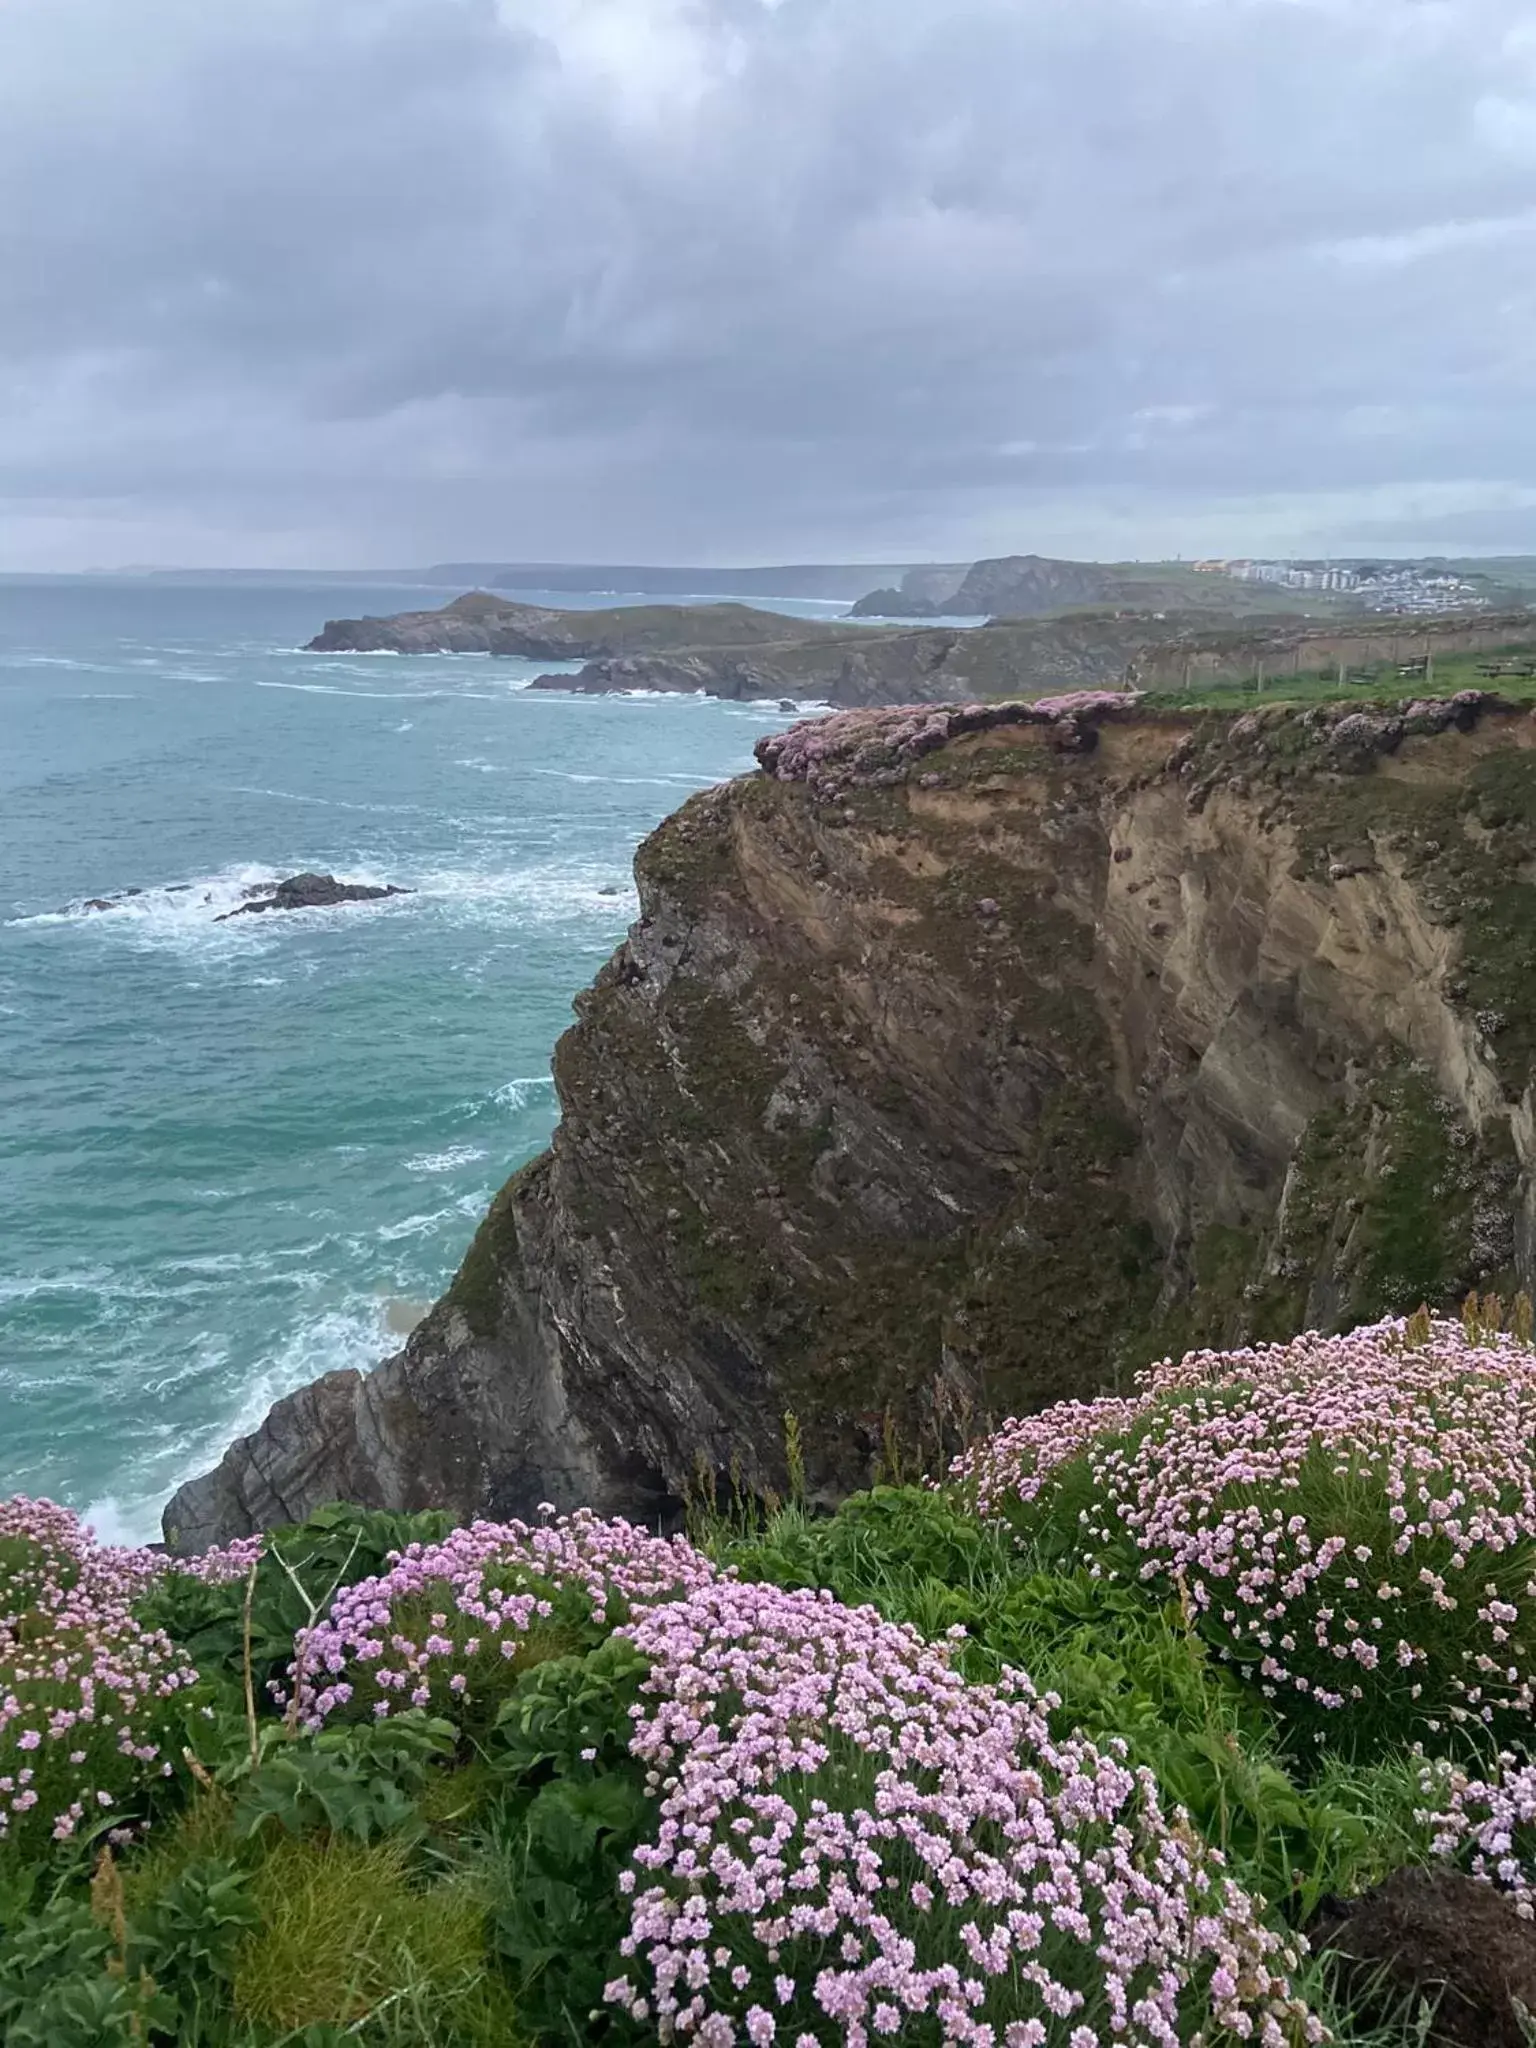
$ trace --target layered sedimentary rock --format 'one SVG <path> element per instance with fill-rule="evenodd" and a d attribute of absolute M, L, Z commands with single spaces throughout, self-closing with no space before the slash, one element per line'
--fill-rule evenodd
<path fill-rule="evenodd" d="M 1172 714 L 1115 698 L 846 714 L 763 742 L 764 772 L 694 797 L 639 851 L 640 921 L 579 1004 L 554 1061 L 563 1119 L 552 1143 L 499 1194 L 450 1289 L 397 1355 L 369 1377 L 340 1373 L 293 1397 L 167 1511 L 168 1535 L 187 1548 L 304 1513 L 330 1497 L 507 1516 L 549 1501 L 666 1515 L 699 1473 L 783 1486 L 782 1416 L 800 1416 L 814 1490 L 829 1497 L 896 1459 L 928 1464 L 980 1418 L 1118 1384 L 1168 1349 L 1291 1333 L 1536 1279 L 1536 720 L 1527 709 L 1469 696 L 1381 709 Z"/>

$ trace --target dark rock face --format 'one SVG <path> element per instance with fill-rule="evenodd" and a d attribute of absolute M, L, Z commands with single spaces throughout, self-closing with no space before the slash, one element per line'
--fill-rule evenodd
<path fill-rule="evenodd" d="M 386 899 L 413 892 L 395 885 L 375 886 L 343 882 L 330 875 L 308 872 L 280 882 L 268 889 L 266 885 L 258 885 L 248 893 L 252 899 L 214 921 L 225 922 L 243 915 L 333 907 L 338 905 Z"/>
<path fill-rule="evenodd" d="M 315 651 L 469 652 L 585 663 L 578 673 L 545 674 L 532 686 L 561 692 L 697 691 L 731 700 L 776 702 L 810 697 L 842 706 L 889 705 L 1020 694 L 1033 689 L 1117 686 L 1146 649 L 1200 623 L 1195 619 L 1105 612 L 963 630 L 952 626 L 909 628 L 812 623 L 733 604 L 648 606 L 572 612 L 526 606 L 483 593 L 471 593 L 435 611 L 331 622 L 310 644 Z"/>
<path fill-rule="evenodd" d="M 701 654 L 612 656 L 590 661 L 576 674 L 548 674 L 533 679 L 532 689 L 595 694 L 619 694 L 633 692 L 668 692 L 709 695 L 734 701 L 776 698 L 783 686 L 777 672 L 755 659 L 726 651 Z"/>
<path fill-rule="evenodd" d="M 1404 636 L 1376 623 L 1329 627 L 1255 614 L 1239 623 L 1215 606 L 1190 610 L 1188 590 L 1143 582 L 1105 566 L 1022 557 L 975 565 L 953 597 L 948 583 L 906 583 L 899 595 L 910 616 L 924 616 L 927 604 L 971 616 L 1006 613 L 977 628 L 808 622 L 738 604 L 632 606 L 581 612 L 529 606 L 483 592 L 470 593 L 437 610 L 329 623 L 309 645 L 315 651 L 464 652 L 586 664 L 578 673 L 542 675 L 534 687 L 577 692 L 697 691 L 731 700 L 815 699 L 841 707 L 892 706 L 1131 685 L 1175 689 L 1213 680 L 1275 676 L 1394 658 Z M 1447 651 L 1536 644 L 1536 613 L 1415 620 L 1409 641 Z"/>
<path fill-rule="evenodd" d="M 1517 2006 L 1536 2015 L 1536 1926 L 1520 1917 L 1508 1900 L 1488 1886 L 1449 1869 L 1403 1869 L 1378 1888 L 1357 1899 L 1327 1904 L 1309 1932 L 1314 1948 L 1332 1948 L 1358 1966 L 1347 1977 L 1363 2019 L 1374 2026 L 1401 2023 L 1406 2005 L 1410 2020 L 1421 2001 L 1434 2008 L 1434 2020 L 1423 2040 L 1428 2048 L 1527 2048 L 1530 2037 L 1520 2022 Z"/>
<path fill-rule="evenodd" d="M 110 896 L 89 898 L 79 907 L 88 912 L 96 913 L 110 911 L 145 893 L 141 887 L 129 887 Z M 71 907 L 66 905 L 56 914 L 68 915 Z"/>
<path fill-rule="evenodd" d="M 1107 616 L 987 627 L 970 631 L 949 627 L 859 633 L 836 628 L 834 639 L 750 649 L 719 648 L 673 653 L 615 655 L 591 660 L 577 673 L 541 675 L 530 687 L 566 692 L 673 691 L 706 694 L 728 700 L 794 703 L 796 697 L 812 697 L 840 707 L 900 707 L 980 696 L 1016 695 L 1031 688 L 1119 687 L 1152 633 L 1166 630 L 1145 620 Z"/>
<path fill-rule="evenodd" d="M 860 598 L 851 608 L 849 617 L 899 619 L 936 617 L 943 615 L 943 607 L 927 598 L 908 594 L 899 588 L 882 587 Z"/>
<path fill-rule="evenodd" d="M 1021 617 L 1036 615 L 1058 608 L 1135 601 L 1143 582 L 1105 565 L 1026 555 L 985 560 L 974 564 L 951 601 L 956 611 Z"/>
<path fill-rule="evenodd" d="M 1536 1279 L 1536 716 L 1483 699 L 1447 731 L 1337 729 L 1346 713 L 1167 714 L 1109 697 L 1020 707 L 953 705 L 845 715 L 764 741 L 766 773 L 699 794 L 663 825 L 636 857 L 642 916 L 588 992 L 554 1057 L 562 1120 L 550 1148 L 499 1194 L 445 1298 L 375 1374 L 338 1375 L 291 1399 L 167 1510 L 170 1539 L 192 1549 L 345 1496 L 370 1505 L 527 1515 L 543 1500 L 647 1516 L 666 1512 L 698 1466 L 783 1488 L 783 1411 L 801 1416 L 813 1486 L 825 1499 L 866 1480 L 888 1424 L 930 1468 L 970 1418 L 1093 1392 L 1172 1350 L 1292 1335 Z"/>

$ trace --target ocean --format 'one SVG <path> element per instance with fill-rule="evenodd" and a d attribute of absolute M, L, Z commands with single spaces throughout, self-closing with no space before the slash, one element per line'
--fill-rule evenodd
<path fill-rule="evenodd" d="M 692 791 L 751 767 L 753 741 L 789 721 L 779 710 L 694 699 L 528 693 L 539 664 L 460 657 L 317 656 L 298 651 L 326 618 L 439 604 L 452 592 L 403 588 L 181 586 L 150 580 L 0 580 L 0 1491 L 45 1495 L 82 1510 L 111 1539 L 153 1537 L 162 1501 L 287 1391 L 332 1368 L 376 1364 L 452 1274 L 493 1191 L 548 1138 L 557 1114 L 549 1061 L 575 995 L 612 951 L 635 913 L 630 864 L 637 841 Z M 414 891 L 379 904 L 215 922 L 252 884 L 310 868 Z M 105 913 L 84 901 L 132 888 L 143 892 Z M 776 608 L 825 619 L 840 607 L 785 603 Z"/>

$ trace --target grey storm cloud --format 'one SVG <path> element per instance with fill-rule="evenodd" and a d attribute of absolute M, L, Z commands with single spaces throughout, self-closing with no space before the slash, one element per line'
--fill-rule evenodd
<path fill-rule="evenodd" d="M 0 566 L 136 559 L 385 565 L 458 555 L 699 560 L 1339 548 L 1536 546 L 1536 9 L 1506 0 L 217 0 L 6 0 L 0 11 Z"/>

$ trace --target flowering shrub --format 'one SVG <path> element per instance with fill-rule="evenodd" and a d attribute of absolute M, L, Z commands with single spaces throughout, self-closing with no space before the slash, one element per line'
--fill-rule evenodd
<path fill-rule="evenodd" d="M 410 1544 L 387 1573 L 360 1581 L 338 1595 L 325 1621 L 295 1637 L 300 1707 L 310 1727 L 319 1727 L 338 1708 L 387 1716 L 393 1707 L 427 1707 L 460 1720 L 475 1717 L 504 1694 L 531 1632 L 540 1630 L 553 1651 L 589 1647 L 639 1604 L 674 1598 L 708 1583 L 716 1568 L 683 1538 L 664 1540 L 624 1521 L 601 1521 L 585 1510 L 541 1525 L 476 1523 L 433 1545 Z"/>
<path fill-rule="evenodd" d="M 1424 1787 L 1431 1803 L 1424 1817 L 1432 1824 L 1434 1852 L 1464 1862 L 1474 1877 L 1505 1890 L 1523 1919 L 1536 1919 L 1536 1768 L 1505 1752 L 1492 1780 L 1474 1779 L 1463 1773 L 1429 1767 L 1424 1774 Z"/>
<path fill-rule="evenodd" d="M 817 796 L 829 798 L 852 786 L 902 782 L 912 764 L 964 734 L 1014 726 L 1088 723 L 1121 713 L 1139 700 L 1139 693 L 1087 689 L 1023 702 L 983 705 L 938 704 L 862 708 L 800 721 L 785 731 L 760 738 L 754 750 L 761 767 L 774 780 L 807 782 Z"/>
<path fill-rule="evenodd" d="M 1349 1335 L 1220 1354 L 1199 1352 L 1146 1374 L 1138 1400 L 1078 1404 L 1010 1424 L 953 1468 L 983 1512 L 1006 1512 L 1100 1573 L 1181 1594 L 1201 1632 L 1245 1671 L 1291 1723 L 1348 1746 L 1455 1734 L 1477 1723 L 1510 1740 L 1526 1732 L 1536 1693 L 1536 1352 L 1518 1340 L 1440 1320 L 1419 1331 L 1391 1320 Z"/>
<path fill-rule="evenodd" d="M 1068 1462 L 1100 1441 L 1130 1431 L 1146 1412 L 1147 1401 L 1106 1397 L 1088 1402 L 1064 1401 L 1026 1418 L 1009 1418 L 996 1433 L 970 1449 L 953 1462 L 950 1473 L 983 1516 L 1006 1512 L 1020 1504 L 1030 1505 Z"/>
<path fill-rule="evenodd" d="M 172 1697 L 198 1678 L 165 1633 L 139 1625 L 132 1603 L 165 1565 L 149 1552 L 97 1546 L 72 1512 L 51 1503 L 17 1498 L 0 1504 L 0 1848 L 25 1853 L 47 1838 L 63 1842 L 103 1816 L 128 1817 L 125 1801 L 146 1777 L 170 1774 L 164 1752 Z"/>
<path fill-rule="evenodd" d="M 636 1852 L 626 1974 L 608 1984 L 606 1998 L 667 2040 L 856 2048 L 883 2038 L 1008 2048 L 1202 2043 L 1226 2031 L 1267 2045 L 1321 2038 L 1322 2029 L 1289 1994 L 1278 1942 L 1186 1826 L 1163 1816 L 1152 1777 L 1081 1740 L 1053 1743 L 1042 1704 L 1019 1673 L 992 1687 L 966 1684 L 943 1649 L 830 1596 L 720 1580 L 681 1601 L 650 1607 L 623 1631 L 652 1664 L 632 1742 L 661 1804 L 655 1838 Z"/>

